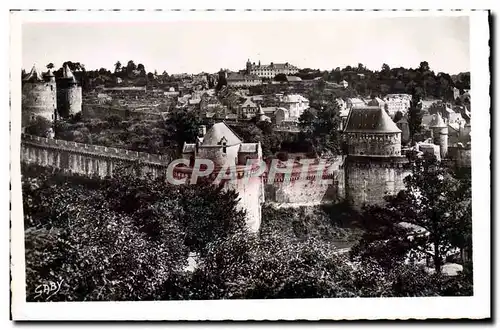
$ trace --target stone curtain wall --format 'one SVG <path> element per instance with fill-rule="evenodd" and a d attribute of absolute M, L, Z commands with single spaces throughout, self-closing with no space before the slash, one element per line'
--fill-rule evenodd
<path fill-rule="evenodd" d="M 70 173 L 85 175 L 111 176 L 115 168 L 121 164 L 132 164 L 140 160 L 144 174 L 150 174 L 156 177 L 167 174 L 167 167 L 171 160 L 168 156 L 164 156 L 132 151 L 128 150 L 39 137 L 22 134 L 21 162 L 58 168 Z M 307 180 L 298 180 L 294 175 L 292 182 L 284 184 L 281 180 L 282 174 L 277 173 L 273 182 L 267 182 L 267 174 L 263 175 L 262 181 L 253 179 L 249 182 L 264 182 L 264 188 L 260 183 L 255 186 L 247 186 L 239 183 L 234 185 L 237 191 L 241 191 L 241 195 L 246 195 L 250 197 L 244 200 L 245 205 L 255 204 L 259 200 L 292 206 L 301 205 L 317 204 L 328 202 L 340 201 L 345 198 L 344 187 L 344 180 L 343 157 L 338 157 L 327 165 L 331 173 L 323 179 L 333 179 L 333 184 L 326 185 L 321 183 L 315 178 L 317 173 L 312 173 Z M 187 178 L 191 174 L 186 173 Z"/>
<path fill-rule="evenodd" d="M 308 176 L 307 180 L 296 180 L 292 175 L 292 181 L 288 183 L 279 182 L 282 175 L 276 175 L 277 180 L 274 182 L 266 182 L 265 187 L 264 185 L 266 201 L 284 207 L 315 205 L 325 203 L 340 202 L 345 199 L 344 164 L 344 157 L 339 156 L 328 162 L 327 167 L 330 174 L 322 178 L 325 180 L 333 180 L 332 184 L 323 184 L 317 177 L 317 173 L 313 172 Z"/>
<path fill-rule="evenodd" d="M 27 135 L 22 134 L 21 142 L 21 161 L 29 164 L 31 163 L 43 166 L 52 166 L 63 170 L 69 173 L 88 175 L 97 175 L 101 177 L 111 176 L 115 167 L 121 164 L 133 164 L 134 162 L 141 161 L 144 174 L 149 173 L 156 177 L 166 174 L 167 167 L 170 161 L 170 157 L 107 147 L 92 145 Z"/>
<path fill-rule="evenodd" d="M 124 120 L 135 118 L 143 120 L 158 120 L 163 119 L 162 114 L 158 112 L 136 111 L 107 105 L 97 104 L 83 104 L 82 109 L 82 114 L 83 118 L 89 119 L 94 118 L 101 119 L 105 119 L 111 115 L 116 115 L 120 117 Z"/>
<path fill-rule="evenodd" d="M 100 177 L 111 176 L 118 165 L 130 164 L 141 160 L 142 175 L 150 174 L 154 177 L 166 176 L 170 158 L 163 156 L 131 151 L 122 149 L 91 145 L 27 135 L 22 134 L 21 142 L 21 161 L 25 163 L 58 168 L 70 173 L 92 176 L 96 174 Z M 235 189 L 239 194 L 240 200 L 237 206 L 247 211 L 247 224 L 250 230 L 254 232 L 258 231 L 261 221 L 261 204 L 264 200 L 261 178 L 250 179 L 247 183 L 239 181 L 225 185 L 227 189 Z M 176 178 L 190 177 L 190 173 L 184 169 L 173 173 Z"/>

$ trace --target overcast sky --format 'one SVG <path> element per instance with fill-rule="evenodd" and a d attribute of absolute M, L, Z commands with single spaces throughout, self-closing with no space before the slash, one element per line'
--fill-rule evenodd
<path fill-rule="evenodd" d="M 469 19 L 465 17 L 407 17 L 403 18 L 373 18 L 334 20 L 255 21 L 235 22 L 228 21 L 144 23 L 25 23 L 22 28 L 23 68 L 29 70 L 35 62 L 41 70 L 51 61 L 58 68 L 66 60 L 83 63 L 88 70 L 101 68 L 112 69 L 118 59 L 123 65 L 129 60 L 144 64 L 147 71 L 178 73 L 217 72 L 220 68 L 243 69 L 248 58 L 254 62 L 288 62 L 302 68 L 317 68 L 330 70 L 336 67 L 355 66 L 361 62 L 371 69 L 380 69 L 384 62 L 391 67 L 417 67 L 421 61 L 428 61 L 432 70 L 453 74 L 469 70 Z"/>

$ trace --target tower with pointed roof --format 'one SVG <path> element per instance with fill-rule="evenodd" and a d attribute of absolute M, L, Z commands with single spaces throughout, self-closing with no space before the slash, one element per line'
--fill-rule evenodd
<path fill-rule="evenodd" d="M 257 116 L 257 120 L 261 122 L 265 121 L 270 122 L 271 122 L 271 118 L 265 115 L 265 114 L 261 105 L 259 103 L 258 109 L 259 107 L 259 110 L 256 116 Z"/>
<path fill-rule="evenodd" d="M 57 81 L 57 109 L 58 113 L 61 117 L 66 118 L 77 113 L 82 111 L 82 89 L 79 85 L 73 73 L 70 69 L 67 64 L 63 66 L 62 75 Z"/>
<path fill-rule="evenodd" d="M 246 63 L 246 74 L 250 74 L 252 69 L 252 64 L 249 59 L 248 59 Z"/>
<path fill-rule="evenodd" d="M 52 126 L 55 119 L 57 102 L 56 99 L 56 84 L 53 73 L 49 70 L 44 76 L 38 69 L 35 64 L 29 73 L 22 80 L 22 122 L 21 124 L 23 129 L 33 124 L 39 118 L 44 118 L 48 126 Z"/>
<path fill-rule="evenodd" d="M 384 110 L 379 107 L 364 107 L 362 108 L 354 108 L 350 111 L 344 131 L 344 135 L 347 145 L 347 155 L 345 163 L 345 190 L 346 198 L 354 207 L 360 207 L 366 204 L 381 204 L 385 202 L 385 196 L 395 194 L 404 188 L 404 178 L 408 173 L 406 166 L 408 162 L 407 158 L 401 155 L 401 131 Z"/>
<path fill-rule="evenodd" d="M 244 143 L 240 137 L 228 126 L 223 122 L 215 123 L 207 132 L 205 125 L 200 127 L 198 136 L 195 143 L 184 143 L 182 151 L 182 157 L 190 162 L 190 170 L 197 159 L 207 159 L 212 161 L 214 165 L 214 170 L 211 176 L 214 180 L 221 172 L 225 172 L 229 167 L 237 169 L 238 179 L 249 162 L 260 161 L 262 158 L 262 151 L 260 143 Z M 239 193 L 239 207 L 246 211 L 247 219 L 247 224 L 250 230 L 255 232 L 259 229 L 261 221 L 261 205 L 264 200 L 264 191 L 262 178 L 256 177 L 250 180 L 223 180 L 223 183 L 226 188 L 233 189 Z"/>
<path fill-rule="evenodd" d="M 448 126 L 445 122 L 440 113 L 441 112 L 437 112 L 433 117 L 433 118 L 429 125 L 431 129 L 433 138 L 433 142 L 440 147 L 440 153 L 441 159 L 446 158 L 448 151 Z"/>

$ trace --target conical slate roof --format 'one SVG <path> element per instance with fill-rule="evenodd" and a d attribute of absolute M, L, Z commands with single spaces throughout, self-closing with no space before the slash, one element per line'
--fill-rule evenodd
<path fill-rule="evenodd" d="M 352 108 L 349 114 L 344 132 L 349 133 L 371 133 L 375 134 L 392 133 L 400 133 L 401 131 L 384 110 L 378 107 L 365 107 L 361 108 Z"/>
<path fill-rule="evenodd" d="M 265 115 L 264 110 L 263 112 L 262 106 L 259 105 L 259 110 L 258 115 Z"/>
<path fill-rule="evenodd" d="M 241 139 L 223 122 L 221 122 L 213 125 L 208 131 L 204 137 L 203 141 L 202 146 L 215 146 L 220 145 L 220 142 L 224 140 L 227 146 L 232 146 L 237 145 L 242 143 Z"/>
<path fill-rule="evenodd" d="M 69 79 L 73 81 L 77 81 L 76 80 L 72 72 L 68 66 L 67 64 L 63 66 L 62 74 L 63 72 L 62 78 L 65 79 Z"/>
<path fill-rule="evenodd" d="M 433 117 L 429 125 L 430 128 L 442 128 L 447 127 L 447 126 L 442 117 L 440 113 L 438 111 Z"/>
<path fill-rule="evenodd" d="M 42 75 L 35 65 L 34 64 L 30 72 L 27 76 L 23 78 L 23 81 L 32 82 L 39 81 L 43 81 L 43 79 Z"/>
<path fill-rule="evenodd" d="M 47 77 L 54 77 L 54 74 L 52 69 L 49 69 L 45 75 Z"/>

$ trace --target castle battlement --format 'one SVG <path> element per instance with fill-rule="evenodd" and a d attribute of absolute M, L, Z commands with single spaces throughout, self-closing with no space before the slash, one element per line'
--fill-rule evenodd
<path fill-rule="evenodd" d="M 375 141 L 386 142 L 397 143 L 399 140 L 399 133 L 379 134 L 356 133 L 346 133 L 347 137 L 351 140 L 355 139 L 359 141 Z"/>

